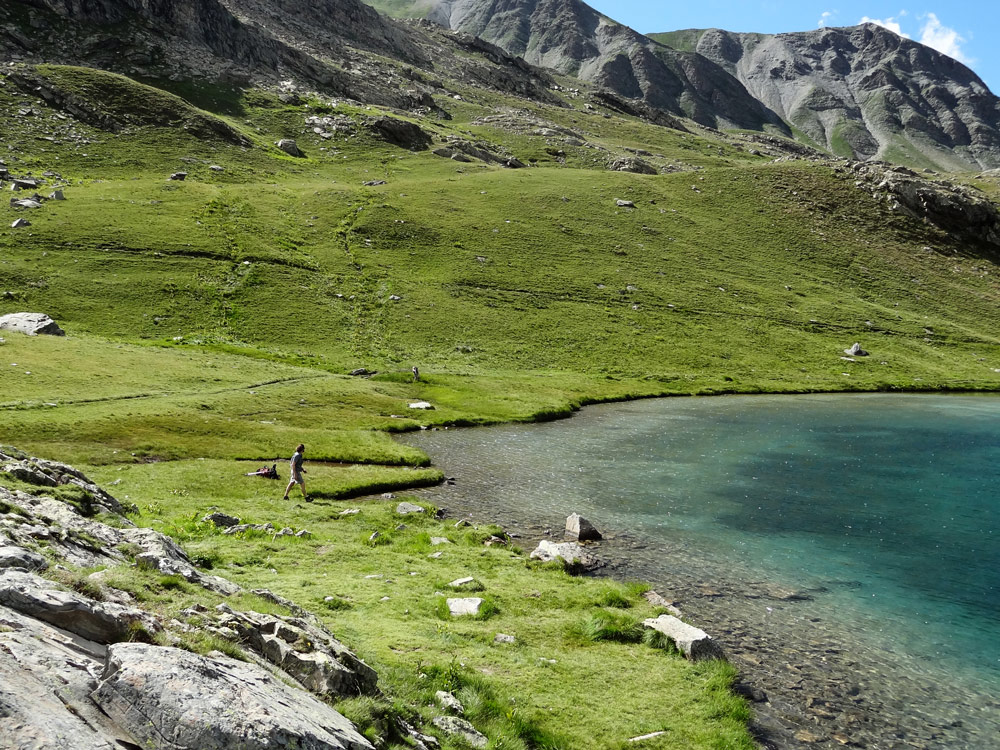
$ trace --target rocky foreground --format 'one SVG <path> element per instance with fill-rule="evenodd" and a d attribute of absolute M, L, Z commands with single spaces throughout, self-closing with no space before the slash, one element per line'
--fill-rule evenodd
<path fill-rule="evenodd" d="M 104 583 L 106 575 L 120 566 L 132 566 L 200 586 L 226 598 L 242 590 L 235 583 L 199 571 L 171 539 L 153 530 L 134 527 L 117 500 L 69 465 L 30 457 L 12 448 L 0 448 L 0 471 L 22 489 L 0 488 L 0 703 L 0 746 L 7 748 L 71 747 L 77 750 L 110 750 L 114 748 L 267 748 L 278 747 L 360 749 L 374 746 L 326 701 L 345 696 L 372 695 L 377 692 L 377 674 L 335 638 L 316 618 L 265 590 L 253 592 L 291 614 L 278 615 L 236 610 L 222 602 L 213 610 L 200 605 L 185 610 L 186 621 L 164 621 L 131 595 Z M 210 638 L 241 660 L 212 649 L 199 654 L 177 646 L 192 643 L 192 634 Z M 104 568 L 87 576 L 74 571 L 96 567 Z M 433 739 L 414 734 L 414 741 L 431 744 Z"/>
<path fill-rule="evenodd" d="M 376 672 L 347 648 L 312 614 L 266 589 L 247 591 L 230 580 L 203 572 L 172 539 L 152 529 L 136 527 L 126 516 L 132 510 L 75 468 L 0 445 L 0 539 L 0 748 L 69 748 L 80 749 L 153 748 L 202 750 L 292 747 L 304 750 L 359 750 L 376 746 L 332 706 L 343 697 L 380 696 Z M 599 541 L 602 535 L 576 513 L 567 520 L 567 542 L 542 541 L 530 558 L 560 563 L 570 572 L 594 571 L 604 564 L 582 543 Z M 643 623 L 691 660 L 725 658 L 711 637 L 674 616 L 680 613 L 652 591 L 645 598 L 667 613 Z M 436 699 L 443 715 L 431 717 L 428 731 L 456 738 L 462 744 L 485 749 L 489 739 L 460 716 L 465 712 L 453 695 L 440 691 Z M 202 591 L 177 617 L 163 615 L 146 591 Z M 418 750 L 440 747 L 439 740 L 397 717 L 386 732 Z M 231 532 L 249 528 L 278 536 L 295 533 L 290 529 L 241 525 L 238 519 L 216 511 L 201 519 Z M 456 597 L 445 600 L 452 617 L 477 615 L 484 598 Z M 469 576 L 449 583 L 450 591 L 481 590 Z M 402 501 L 395 510 L 400 515 L 426 512 L 423 507 Z M 514 642 L 514 636 L 497 634 L 497 642 Z M 248 600 L 267 612 L 246 607 Z M 497 536 L 484 544 L 505 542 Z"/>

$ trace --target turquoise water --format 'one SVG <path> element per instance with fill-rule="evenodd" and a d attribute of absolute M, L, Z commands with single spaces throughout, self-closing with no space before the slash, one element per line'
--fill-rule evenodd
<path fill-rule="evenodd" d="M 865 394 L 844 396 L 760 396 L 655 400 L 588 408 L 568 421 L 536 425 L 424 433 L 411 439 L 457 480 L 460 492 L 497 517 L 529 515 L 556 525 L 571 511 L 581 512 L 605 529 L 629 530 L 650 542 L 649 560 L 666 559 L 694 578 L 733 576 L 769 580 L 816 593 L 811 611 L 849 634 L 859 653 L 890 654 L 880 679 L 949 683 L 953 704 L 971 703 L 1000 689 L 1000 397 Z M 977 707 L 983 721 L 1000 726 L 994 702 Z"/>

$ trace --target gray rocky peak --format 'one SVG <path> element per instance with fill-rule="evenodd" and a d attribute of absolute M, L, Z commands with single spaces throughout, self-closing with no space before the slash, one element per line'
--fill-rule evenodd
<path fill-rule="evenodd" d="M 822 148 L 848 158 L 923 161 L 944 170 L 982 169 L 1000 166 L 1000 101 L 973 71 L 950 57 L 872 23 L 857 26 L 772 35 L 729 32 L 717 29 L 687 32 L 697 39 L 693 49 L 732 73 L 753 96 Z"/>

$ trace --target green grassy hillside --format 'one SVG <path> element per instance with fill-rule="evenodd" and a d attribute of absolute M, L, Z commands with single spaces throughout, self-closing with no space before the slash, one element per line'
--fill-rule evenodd
<path fill-rule="evenodd" d="M 566 92 L 566 108 L 502 98 L 488 89 L 449 83 L 461 99 L 439 97 L 451 121 L 311 98 L 287 105 L 271 92 L 171 83 L 172 92 L 85 69 L 46 66 L 29 72 L 82 106 L 114 115 L 115 127 L 48 106 L 31 87 L 8 80 L 0 87 L 3 159 L 14 175 L 49 173 L 42 194 L 64 185 L 65 199 L 35 209 L 0 208 L 0 314 L 28 310 L 48 313 L 66 329 L 65 339 L 6 334 L 0 347 L 0 435 L 33 453 L 84 465 L 104 482 L 125 476 L 123 498 L 138 506 L 140 522 L 162 527 L 203 553 L 218 551 L 218 571 L 248 584 L 309 597 L 324 549 L 337 544 L 329 569 L 338 597 L 354 591 L 344 613 L 330 613 L 333 627 L 379 666 L 388 689 L 413 710 L 427 689 L 413 683 L 431 661 L 447 676 L 447 654 L 474 664 L 512 696 L 521 684 L 546 692 L 540 659 L 575 660 L 561 634 L 592 608 L 593 583 L 530 581 L 520 554 L 511 557 L 508 586 L 488 580 L 503 614 L 498 626 L 531 632 L 506 677 L 494 663 L 493 625 L 444 625 L 420 596 L 468 566 L 487 578 L 493 554 L 471 541 L 448 574 L 429 572 L 423 525 L 393 539 L 391 513 L 377 503 L 365 504 L 369 518 L 338 520 L 344 497 L 441 481 L 425 455 L 391 440 L 391 432 L 437 426 L 554 418 L 592 401 L 653 395 L 1000 387 L 1000 289 L 993 255 L 896 213 L 832 163 L 778 160 L 752 153 L 738 136 L 665 129 L 595 108 Z M 733 676 L 689 667 L 656 654 L 657 681 L 643 678 L 651 657 L 633 645 L 605 644 L 580 661 L 585 669 L 547 704 L 533 700 L 493 733 L 494 747 L 581 747 L 578 736 L 553 741 L 607 659 L 635 659 L 637 666 L 614 699 L 620 715 L 585 724 L 587 736 L 608 737 L 603 748 L 663 724 L 673 705 L 701 707 L 672 722 L 673 747 L 748 747 L 741 703 L 721 705 L 716 691 Z M 248 516 L 251 521 L 286 513 L 319 534 L 315 544 L 281 549 L 269 537 L 235 543 L 214 536 L 194 521 L 212 504 Z M 316 504 L 278 506 L 275 488 L 233 479 L 301 442 L 325 460 L 309 477 Z M 383 114 L 419 123 L 437 148 L 455 138 L 531 166 L 515 170 L 473 159 L 467 163 L 383 142 L 369 124 Z M 382 589 L 353 589 L 368 571 L 394 566 L 428 576 L 429 584 L 382 607 Z M 551 622 L 530 624 L 536 608 L 523 602 L 525 590 L 582 586 L 583 592 L 555 602 Z M 612 172 L 605 168 L 640 148 L 659 175 Z M 305 158 L 292 158 L 273 146 L 281 138 L 296 138 Z M 316 134 L 306 117 L 334 118 L 342 127 Z M 382 529 L 388 543 L 368 558 L 371 529 Z M 691 681 L 710 701 L 664 684 Z M 872 356 L 845 359 L 844 350 L 856 341 Z M 510 721 L 522 710 L 528 723 L 515 732 Z M 380 373 L 368 379 L 347 374 L 359 367 Z M 435 410 L 419 412 L 408 405 L 428 400 Z M 424 380 L 411 383 L 409 368 L 419 366 Z M 17 216 L 30 219 L 31 227 L 10 228 Z M 457 686 L 486 678 L 453 676 Z"/>

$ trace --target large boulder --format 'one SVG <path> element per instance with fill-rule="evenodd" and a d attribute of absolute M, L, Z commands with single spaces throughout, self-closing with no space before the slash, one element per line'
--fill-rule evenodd
<path fill-rule="evenodd" d="M 416 124 L 411 122 L 387 116 L 376 118 L 365 122 L 367 128 L 377 137 L 392 144 L 405 148 L 422 150 L 427 148 L 432 140 L 431 136 Z"/>
<path fill-rule="evenodd" d="M 66 334 L 53 319 L 44 313 L 19 312 L 0 316 L 0 330 L 5 330 L 23 333 L 30 336 L 42 334 L 62 336 Z"/>
<path fill-rule="evenodd" d="M 297 142 L 293 139 L 281 139 L 275 143 L 276 147 L 287 154 L 294 157 L 301 158 L 305 156 L 305 155 L 297 145 Z"/>
<path fill-rule="evenodd" d="M 645 174 L 654 175 L 658 173 L 656 168 L 641 159 L 633 157 L 623 157 L 612 160 L 608 163 L 607 168 L 612 171 L 619 171 L 640 174 Z"/>
<path fill-rule="evenodd" d="M 303 750 L 373 750 L 373 745 L 360 734 L 349 720 L 310 694 L 289 687 L 258 666 L 222 656 L 203 656 L 174 648 L 124 642 L 109 647 L 106 668 L 92 696 L 104 713 L 130 733 L 141 747 L 174 748 L 197 748 L 201 750 L 266 750 L 293 747 Z"/>

